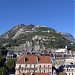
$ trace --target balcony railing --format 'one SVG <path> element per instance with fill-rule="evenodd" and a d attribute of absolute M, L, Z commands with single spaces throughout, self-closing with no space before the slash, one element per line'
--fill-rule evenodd
<path fill-rule="evenodd" d="M 26 67 L 28 68 L 20 67 L 15 69 L 18 70 L 37 70 L 37 67 L 33 68 L 28 67 L 30 68 Z"/>

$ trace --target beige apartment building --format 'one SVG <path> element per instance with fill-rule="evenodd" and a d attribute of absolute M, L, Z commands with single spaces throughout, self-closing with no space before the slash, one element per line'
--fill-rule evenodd
<path fill-rule="evenodd" d="M 38 73 L 41 73 L 40 75 L 42 75 L 42 72 L 44 74 L 48 75 L 46 74 L 51 75 L 52 75 L 52 64 L 51 57 L 49 56 L 42 56 L 30 55 L 26 55 L 22 57 L 17 60 L 16 62 L 15 71 L 16 69 L 15 75 L 17 75 L 21 73 L 29 75 L 27 74 L 30 73 L 30 75 L 33 75 L 35 72 L 35 75 Z"/>

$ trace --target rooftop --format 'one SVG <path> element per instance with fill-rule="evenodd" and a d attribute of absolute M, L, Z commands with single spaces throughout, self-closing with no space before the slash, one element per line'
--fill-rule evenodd
<path fill-rule="evenodd" d="M 51 57 L 49 56 L 42 56 L 30 55 L 26 55 L 24 56 L 23 56 L 16 61 L 16 64 L 30 64 L 43 63 L 51 63 Z"/>

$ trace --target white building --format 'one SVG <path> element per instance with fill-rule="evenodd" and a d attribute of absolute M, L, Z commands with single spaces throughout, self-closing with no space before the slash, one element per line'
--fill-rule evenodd
<path fill-rule="evenodd" d="M 75 75 L 75 65 L 71 64 L 73 65 L 67 65 L 64 67 L 64 71 L 68 74 L 66 75 Z"/>

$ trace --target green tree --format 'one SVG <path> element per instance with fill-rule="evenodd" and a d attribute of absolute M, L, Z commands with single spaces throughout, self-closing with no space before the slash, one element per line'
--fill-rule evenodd
<path fill-rule="evenodd" d="M 66 75 L 68 74 L 64 72 L 60 72 L 59 75 Z"/>
<path fill-rule="evenodd" d="M 15 60 L 13 59 L 8 59 L 6 65 L 8 69 L 10 72 L 14 70 L 15 66 Z"/>
<path fill-rule="evenodd" d="M 0 70 L 0 75 L 8 75 L 6 73 L 7 71 L 5 67 L 1 67 Z"/>
<path fill-rule="evenodd" d="M 0 46 L 0 55 L 4 56 L 7 55 L 8 50 L 6 49 L 7 48 L 1 45 Z"/>
<path fill-rule="evenodd" d="M 5 61 L 6 61 L 6 58 L 5 57 L 0 55 L 0 67 L 2 67 L 3 66 Z"/>

